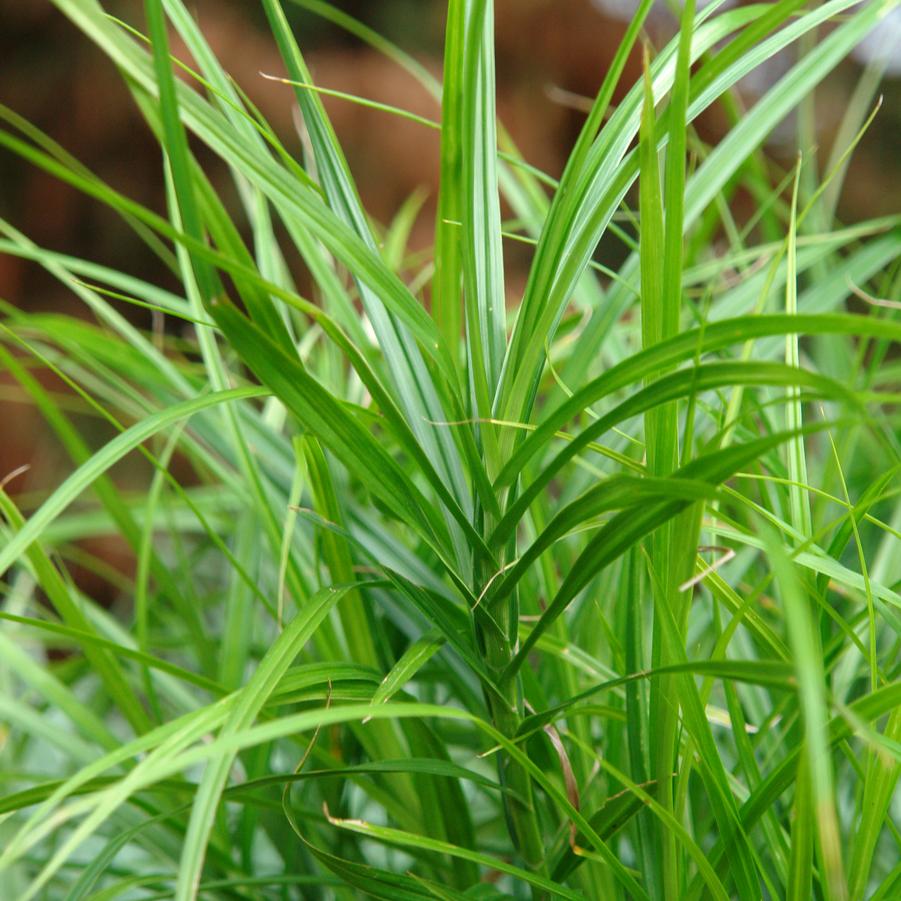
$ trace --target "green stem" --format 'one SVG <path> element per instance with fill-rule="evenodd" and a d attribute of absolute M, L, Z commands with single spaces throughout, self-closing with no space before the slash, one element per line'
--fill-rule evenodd
<path fill-rule="evenodd" d="M 488 704 L 494 726 L 507 737 L 513 738 L 522 718 L 522 701 L 517 676 L 503 680 L 501 675 L 515 655 L 518 620 L 518 604 L 515 594 L 489 611 L 479 609 L 475 611 L 476 625 L 485 664 L 500 689 L 500 695 L 488 693 Z M 501 751 L 498 758 L 499 781 L 510 791 L 503 795 L 508 828 L 515 847 L 527 866 L 539 874 L 546 875 L 545 847 L 533 799 L 533 790 L 531 777 L 524 767 Z M 543 901 L 547 894 L 533 886 L 533 899 Z M 478 582 L 485 585 L 492 573 Z"/>

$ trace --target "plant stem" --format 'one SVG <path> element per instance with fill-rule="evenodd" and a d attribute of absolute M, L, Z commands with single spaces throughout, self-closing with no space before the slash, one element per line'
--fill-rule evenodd
<path fill-rule="evenodd" d="M 518 618 L 518 603 L 515 593 L 490 610 L 476 609 L 476 628 L 485 663 L 500 690 L 500 696 L 488 691 L 487 698 L 494 726 L 507 737 L 514 737 L 522 717 L 522 701 L 518 677 L 503 679 L 501 675 L 515 655 Z M 531 777 L 521 764 L 500 751 L 498 759 L 499 782 L 510 791 L 503 796 L 508 829 L 515 847 L 529 868 L 544 875 L 546 870 L 544 843 L 534 803 Z M 537 900 L 546 897 L 545 893 L 533 887 L 533 898 Z M 483 572 L 478 584 L 486 584 L 492 575 Z"/>

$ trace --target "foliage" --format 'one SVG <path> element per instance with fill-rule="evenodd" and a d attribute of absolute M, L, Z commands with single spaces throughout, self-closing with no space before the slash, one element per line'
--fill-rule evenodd
<path fill-rule="evenodd" d="M 839 132 L 857 136 L 821 171 L 806 127 L 816 87 L 895 4 L 886 1 L 683 6 L 678 37 L 654 54 L 646 46 L 644 80 L 620 92 L 625 62 L 638 47 L 651 0 L 642 0 L 558 182 L 528 165 L 496 118 L 491 0 L 449 0 L 442 86 L 399 49 L 324 3 L 300 0 L 388 54 L 441 99 L 441 180 L 433 252 L 407 250 L 416 198 L 386 227 L 370 221 L 280 1 L 262 3 L 303 118 L 305 155 L 275 133 L 219 64 L 183 0 L 146 0 L 146 19 L 123 24 L 94 0 L 53 1 L 115 63 L 162 149 L 165 217 L 117 192 L 13 111 L 3 110 L 2 146 L 116 211 L 159 259 L 160 285 L 40 246 L 3 221 L 0 252 L 27 258 L 59 280 L 91 315 L 45 315 L 4 306 L 2 364 L 72 457 L 73 471 L 24 515 L 4 491 L 2 628 L 3 896 L 13 898 L 687 898 L 893 898 L 900 837 L 890 815 L 899 773 L 899 547 L 897 383 L 899 216 L 841 226 L 834 213 L 845 165 L 875 102 L 870 71 Z M 111 611 L 80 590 L 68 571 L 73 562 L 107 571 L 79 542 L 110 534 L 125 540 L 136 560 Z M 817 39 L 751 109 L 742 109 L 735 85 L 757 66 Z M 783 173 L 760 150 L 769 132 L 800 107 L 798 167 Z M 503 252 L 511 239 L 535 244 L 523 297 L 508 299 Z M 145 491 L 120 493 L 109 470 L 137 454 L 151 467 Z M 732 123 L 716 147 L 703 144 L 692 123 L 713 106 Z M 228 208 L 200 162 L 212 153 L 229 168 L 237 200 Z M 625 261 L 615 272 L 595 259 L 599 240 L 612 234 L 626 245 Z M 729 202 L 741 191 L 757 198 L 752 221 L 734 221 Z M 169 28 L 191 52 L 191 68 L 169 55 Z M 291 276 L 300 257 L 315 288 L 303 297 Z M 116 436 L 94 449 L 98 421 Z"/>

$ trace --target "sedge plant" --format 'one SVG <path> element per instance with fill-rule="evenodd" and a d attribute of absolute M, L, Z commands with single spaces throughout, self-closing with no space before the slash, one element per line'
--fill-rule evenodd
<path fill-rule="evenodd" d="M 651 0 L 640 0 L 559 178 L 530 166 L 496 116 L 492 0 L 449 0 L 441 81 L 386 38 L 320 0 L 261 0 L 283 67 L 285 101 L 298 107 L 301 134 L 277 134 L 216 57 L 184 0 L 148 0 L 126 23 L 96 0 L 52 0 L 80 34 L 113 62 L 160 147 L 161 214 L 121 194 L 27 121 L 28 110 L 1 109 L 0 146 L 114 211 L 159 267 L 156 282 L 35 244 L 11 222 L 0 222 L 0 251 L 43 268 L 69 292 L 72 313 L 34 313 L 3 300 L 0 355 L 12 398 L 35 407 L 72 463 L 54 486 L 36 493 L 25 470 L 2 475 L 0 895 L 18 899 L 490 899 L 889 899 L 901 892 L 897 789 L 901 743 L 898 371 L 899 216 L 842 224 L 835 215 L 850 156 L 878 110 L 878 64 L 864 71 L 829 157 L 815 152 L 811 112 L 817 86 L 896 7 L 896 0 L 683 4 L 674 40 L 652 48 L 643 31 Z M 290 15 L 296 5 L 334 22 L 391 59 L 434 95 L 434 118 L 343 94 L 337 98 L 440 130 L 440 187 L 430 252 L 407 248 L 421 201 L 414 196 L 388 224 L 368 216 L 310 70 Z M 762 152 L 767 135 L 797 111 L 798 162 L 783 169 Z M 738 82 L 780 53 L 794 61 L 753 106 L 745 107 Z M 505 286 L 505 255 L 514 240 L 532 245 L 528 279 L 520 296 Z M 114 537 L 128 548 L 132 567 L 115 573 L 85 540 Z M 105 608 L 71 574 L 77 564 L 115 585 L 117 602 Z M 715 107 L 730 127 L 715 147 L 701 141 L 693 123 Z M 122 490 L 110 471 L 127 458 L 143 473 L 140 489 Z M 751 219 L 732 216 L 737 194 L 755 198 Z M 643 55 L 643 78 L 625 85 L 626 61 Z M 225 164 L 231 183 L 209 176 L 210 154 Z M 614 268 L 597 249 L 621 243 Z"/>

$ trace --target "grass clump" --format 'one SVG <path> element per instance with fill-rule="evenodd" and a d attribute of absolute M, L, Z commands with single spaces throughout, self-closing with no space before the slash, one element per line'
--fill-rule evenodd
<path fill-rule="evenodd" d="M 441 99 L 441 180 L 433 250 L 427 260 L 405 248 L 415 201 L 385 228 L 370 221 L 280 0 L 262 2 L 301 112 L 308 153 L 274 132 L 220 65 L 183 0 L 146 0 L 144 17 L 124 24 L 93 0 L 53 1 L 114 62 L 161 146 L 165 217 L 121 195 L 12 110 L 4 110 L 0 145 L 113 209 L 159 259 L 160 282 L 177 277 L 177 291 L 41 247 L 3 221 L 0 250 L 42 266 L 88 308 L 89 319 L 3 307 L 1 362 L 72 458 L 72 472 L 36 503 L 1 494 L 5 584 L 0 626 L 3 810 L 0 880 L 5 898 L 375 898 L 890 899 L 898 890 L 897 788 L 901 726 L 897 376 L 898 216 L 842 226 L 833 215 L 848 156 L 868 123 L 878 79 L 868 72 L 839 132 L 848 138 L 821 172 L 808 142 L 794 171 L 782 172 L 759 151 L 764 140 L 889 12 L 892 2 L 683 6 L 677 38 L 645 58 L 643 79 L 611 105 L 652 3 L 641 1 L 558 182 L 526 164 L 495 116 L 492 2 L 449 0 L 442 85 L 397 48 L 324 3 L 300 1 L 379 47 Z M 80 542 L 115 535 L 135 558 L 110 611 L 80 589 L 68 570 L 75 563 L 105 571 Z M 820 38 L 752 108 L 738 113 L 735 84 L 778 52 Z M 513 303 L 505 286 L 504 242 L 514 238 L 535 244 L 526 289 Z M 194 155 L 202 145 L 230 169 L 239 207 L 228 208 Z M 150 474 L 141 492 L 119 493 L 109 470 L 142 454 Z M 732 118 L 729 133 L 711 149 L 691 124 L 714 104 Z M 616 272 L 594 258 L 600 239 L 613 233 L 627 245 Z M 742 190 L 757 197 L 759 213 L 748 223 L 732 220 L 729 200 Z M 299 293 L 288 261 L 298 254 L 311 276 L 312 296 Z M 169 55 L 173 29 L 192 55 L 190 68 Z M 94 421 L 116 435 L 94 450 Z M 67 393 L 45 388 L 47 371 Z"/>

